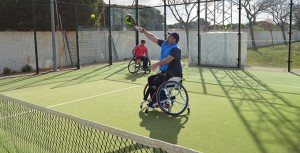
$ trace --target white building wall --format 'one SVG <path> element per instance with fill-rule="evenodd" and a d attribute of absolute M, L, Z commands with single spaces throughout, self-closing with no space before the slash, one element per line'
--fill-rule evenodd
<path fill-rule="evenodd" d="M 200 47 L 201 47 L 201 60 L 201 65 L 217 66 L 226 67 L 237 67 L 238 65 L 238 36 L 236 32 L 209 32 L 207 33 L 202 33 L 200 34 L 201 38 L 201 43 Z M 242 36 L 241 47 L 241 65 L 244 66 L 246 65 L 247 42 L 246 44 L 247 33 L 242 33 L 241 36 Z M 197 65 L 198 63 L 198 48 L 193 48 L 190 53 L 189 59 L 190 65 Z M 194 33 L 191 40 L 191 45 L 197 45 L 198 40 L 197 39 L 197 35 Z"/>
<path fill-rule="evenodd" d="M 0 32 L 0 73 L 2 73 L 3 68 L 7 67 L 15 71 L 21 71 L 21 68 L 26 64 L 28 64 L 35 68 L 34 37 L 33 32 Z M 230 66 L 236 65 L 237 44 L 237 33 L 232 32 L 218 33 L 211 32 L 209 33 L 201 33 L 201 60 L 203 65 Z M 108 32 L 98 31 L 79 31 L 79 46 L 81 59 L 87 59 L 87 62 L 81 64 L 86 64 L 104 62 L 108 62 Z M 113 60 L 119 60 L 130 59 L 132 56 L 131 51 L 135 46 L 135 31 L 113 31 L 112 34 L 114 44 L 113 51 Z M 40 68 L 52 68 L 52 57 L 53 53 L 52 48 L 52 43 L 51 32 L 37 32 L 39 63 Z M 197 64 L 198 48 L 197 31 L 190 31 L 189 39 L 190 53 L 187 50 L 187 46 L 186 35 L 184 31 L 177 31 L 180 35 L 179 45 L 182 51 L 183 56 L 189 56 L 190 64 Z M 68 65 L 69 56 L 61 33 L 57 31 L 56 35 L 57 53 L 58 66 L 64 66 Z M 159 59 L 160 53 L 160 47 L 146 38 L 144 34 L 140 33 L 140 40 L 145 38 L 149 53 L 150 59 L 156 60 Z M 263 31 L 261 32 L 256 32 L 255 35 L 258 45 L 261 46 L 271 45 L 270 32 Z M 246 49 L 251 47 L 250 34 L 242 33 L 242 65 L 246 64 Z M 274 43 L 282 43 L 283 41 L 281 32 L 273 32 L 274 39 Z M 292 41 L 300 41 L 300 31 L 293 31 Z M 150 31 L 159 38 L 164 38 L 164 33 L 161 31 Z M 69 32 L 71 35 L 75 35 L 75 32 Z M 93 60 L 90 63 L 89 60 Z"/>

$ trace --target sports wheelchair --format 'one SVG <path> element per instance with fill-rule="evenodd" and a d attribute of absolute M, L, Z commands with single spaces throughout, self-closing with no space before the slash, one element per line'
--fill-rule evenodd
<path fill-rule="evenodd" d="M 159 88 L 155 91 L 157 93 L 153 95 L 156 96 L 156 103 L 152 105 L 154 106 L 152 107 L 146 106 L 145 112 L 147 115 L 149 108 L 153 108 L 160 107 L 161 110 L 166 113 L 170 115 L 178 115 L 182 114 L 187 108 L 188 114 L 190 113 L 189 100 L 188 94 L 185 88 L 182 84 L 182 79 L 179 77 L 172 77 L 167 81 L 161 84 Z M 143 93 L 143 97 L 148 97 L 150 93 L 147 92 L 149 87 L 147 82 L 144 88 Z M 141 102 L 140 106 L 141 110 L 143 108 L 143 104 L 146 102 L 150 103 L 153 98 L 153 97 L 148 99 Z"/>
<path fill-rule="evenodd" d="M 128 65 L 128 70 L 131 74 L 135 74 L 136 73 L 140 70 L 143 70 L 145 74 L 146 73 L 148 72 L 149 74 L 151 71 L 149 68 L 151 64 L 151 62 L 152 61 L 148 60 L 147 68 L 148 67 L 145 71 L 143 68 L 143 61 L 140 61 L 142 60 L 135 58 L 137 57 L 133 57 L 130 61 Z"/>

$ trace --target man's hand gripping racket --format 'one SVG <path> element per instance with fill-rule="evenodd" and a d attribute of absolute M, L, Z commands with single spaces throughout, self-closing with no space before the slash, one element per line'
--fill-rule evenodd
<path fill-rule="evenodd" d="M 142 32 L 144 29 L 140 27 L 137 26 L 135 21 L 133 17 L 129 14 L 125 16 L 124 21 L 127 26 L 133 27 L 140 32 Z"/>

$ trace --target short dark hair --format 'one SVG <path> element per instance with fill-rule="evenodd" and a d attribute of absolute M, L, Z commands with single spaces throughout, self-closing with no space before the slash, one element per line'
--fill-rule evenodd
<path fill-rule="evenodd" d="M 145 43 L 145 40 L 141 40 L 141 43 Z"/>

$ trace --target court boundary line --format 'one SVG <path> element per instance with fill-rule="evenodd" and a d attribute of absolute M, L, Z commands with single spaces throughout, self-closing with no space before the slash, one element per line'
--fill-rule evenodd
<path fill-rule="evenodd" d="M 47 108 L 52 108 L 58 106 L 64 105 L 76 102 L 83 100 L 84 100 L 100 96 L 114 93 L 123 91 L 134 88 L 141 86 L 142 85 L 138 85 L 134 86 L 122 89 L 116 90 L 109 92 L 104 93 L 95 95 L 82 98 L 70 101 L 69 101 L 62 103 L 57 104 L 49 106 L 41 106 Z M 17 116 L 33 112 L 32 110 L 28 111 L 27 111 L 11 115 L 2 117 L 1 116 L 0 120 L 8 118 Z"/>
<path fill-rule="evenodd" d="M 84 100 L 96 97 L 110 94 L 119 92 L 127 90 L 138 87 L 142 86 L 141 85 L 138 85 L 134 86 L 126 88 L 121 89 L 108 92 L 95 95 L 82 98 L 74 100 L 61 103 L 45 107 L 47 108 L 51 108 L 59 106 L 68 104 L 76 102 L 83 100 Z"/>

